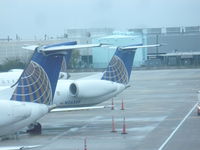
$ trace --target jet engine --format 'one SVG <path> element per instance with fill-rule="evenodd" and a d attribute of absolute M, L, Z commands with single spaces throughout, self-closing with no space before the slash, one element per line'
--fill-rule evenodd
<path fill-rule="evenodd" d="M 112 92 L 116 91 L 118 87 L 116 86 L 118 85 L 113 82 L 105 80 L 78 80 L 70 84 L 69 89 L 69 91 L 71 95 L 72 96 L 80 98 L 90 98 L 103 96 Z"/>

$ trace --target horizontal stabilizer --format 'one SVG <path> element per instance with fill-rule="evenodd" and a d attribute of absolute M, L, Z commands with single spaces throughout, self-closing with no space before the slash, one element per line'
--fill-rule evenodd
<path fill-rule="evenodd" d="M 111 106 L 93 106 L 91 107 L 80 107 L 66 108 L 56 108 L 51 110 L 50 112 L 62 112 L 77 111 L 85 110 L 100 109 L 107 108 L 111 108 Z"/>
<path fill-rule="evenodd" d="M 22 47 L 23 49 L 30 50 L 34 50 L 38 47 L 40 46 L 38 45 L 29 45 L 31 46 L 26 46 Z"/>
<path fill-rule="evenodd" d="M 125 50 L 135 50 L 139 48 L 146 48 L 155 47 L 159 47 L 162 45 L 160 44 L 155 44 L 153 45 L 142 45 L 134 46 L 120 47 L 120 49 Z"/>
<path fill-rule="evenodd" d="M 42 48 L 38 50 L 43 51 L 52 51 L 59 50 L 57 51 L 62 50 L 71 50 L 76 49 L 89 48 L 96 47 L 100 47 L 103 45 L 101 44 L 85 44 L 81 45 L 70 45 L 66 46 L 68 45 L 62 46 L 53 47 L 42 49 Z"/>
<path fill-rule="evenodd" d="M 49 47 L 47 46 L 40 46 L 34 45 L 23 47 L 21 48 L 25 49 L 30 50 L 35 50 L 37 48 L 39 52 L 44 52 L 59 51 L 66 50 L 81 49 L 88 48 L 99 47 L 104 46 L 107 44 L 103 44 L 99 43 L 100 44 L 89 44 L 73 45 L 61 45 Z"/>

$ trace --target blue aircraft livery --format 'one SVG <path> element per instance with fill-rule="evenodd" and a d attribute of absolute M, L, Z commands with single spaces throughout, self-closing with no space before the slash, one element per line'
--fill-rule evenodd
<path fill-rule="evenodd" d="M 32 102 L 47 104 L 52 104 L 52 102 L 54 95 L 60 70 L 61 68 L 62 61 L 64 56 L 68 58 L 70 57 L 67 55 L 71 55 L 71 51 L 70 50 L 63 54 L 64 53 L 56 52 L 48 52 L 48 56 L 35 50 L 34 54 L 33 55 L 29 64 L 24 71 L 19 80 L 16 88 L 11 98 L 11 100 L 21 101 Z M 68 42 L 66 43 L 62 43 L 59 45 L 76 45 L 76 42 Z M 58 44 L 54 45 L 47 46 L 50 47 L 58 46 Z"/>
<path fill-rule="evenodd" d="M 135 50 L 123 50 L 118 47 L 107 68 L 103 74 L 102 79 L 103 80 L 107 80 L 119 83 L 126 84 L 124 85 L 128 84 L 132 68 L 133 64 L 133 60 L 135 55 Z"/>

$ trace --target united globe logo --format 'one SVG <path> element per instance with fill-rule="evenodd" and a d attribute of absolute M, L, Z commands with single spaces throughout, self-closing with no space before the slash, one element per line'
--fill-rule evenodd
<path fill-rule="evenodd" d="M 127 84 L 129 79 L 128 78 L 128 73 L 126 68 L 123 62 L 119 57 L 115 55 L 112 59 L 108 66 L 108 67 L 104 73 L 103 77 L 102 78 L 103 80 L 107 80 L 119 83 L 126 84 Z"/>
<path fill-rule="evenodd" d="M 11 98 L 11 100 L 26 101 L 33 102 L 37 103 L 50 104 L 52 100 L 52 92 L 50 82 L 46 73 L 40 65 L 33 61 L 31 61 L 26 70 L 22 75 L 14 92 Z"/>

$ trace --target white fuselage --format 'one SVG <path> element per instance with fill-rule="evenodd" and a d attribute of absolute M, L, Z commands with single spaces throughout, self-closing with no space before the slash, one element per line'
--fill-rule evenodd
<path fill-rule="evenodd" d="M 107 100 L 115 96 L 120 93 L 125 89 L 125 85 L 114 82 L 103 80 L 79 80 L 75 81 L 71 80 L 59 80 L 57 86 L 54 98 L 54 104 L 61 107 L 75 107 L 90 106 L 98 104 Z M 72 83 L 75 83 L 77 87 L 77 91 L 78 91 L 77 95 L 72 94 L 70 91 L 70 85 L 74 84 Z"/>
<path fill-rule="evenodd" d="M 89 77 L 87 77 L 82 79 L 76 80 L 69 80 L 63 79 L 58 81 L 55 94 L 54 97 L 53 103 L 60 107 L 75 107 L 90 106 L 98 104 L 107 100 L 115 96 L 120 93 L 126 88 L 125 85 L 118 83 L 110 81 L 105 80 L 101 80 L 100 77 L 95 77 L 94 79 Z M 13 85 L 18 79 L 21 74 L 21 72 L 8 72 L 4 73 L 0 73 L 0 99 L 10 99 L 10 95 L 14 90 L 14 88 L 10 89 L 5 87 L 7 87 Z M 70 91 L 70 87 L 72 84 L 76 85 L 77 91 L 75 95 Z M 5 93 L 10 93 L 8 94 Z M 3 95 L 4 97 L 1 96 Z"/>
<path fill-rule="evenodd" d="M 1 116 L 0 123 L 0 136 L 1 136 L 17 132 L 18 130 L 23 128 L 29 125 L 39 119 L 43 116 L 48 113 L 49 110 L 47 105 L 34 103 L 26 102 L 22 102 L 7 100 L 1 100 L 0 103 L 0 112 Z"/>

